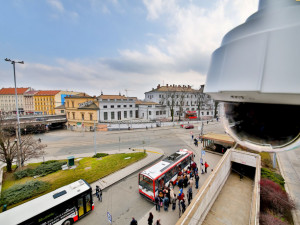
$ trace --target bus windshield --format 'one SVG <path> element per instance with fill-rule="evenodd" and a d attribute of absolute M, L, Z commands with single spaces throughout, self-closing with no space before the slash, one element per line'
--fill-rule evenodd
<path fill-rule="evenodd" d="M 153 194 L 153 180 L 141 174 L 139 176 L 139 186 L 141 186 L 141 189 L 148 192 L 152 192 Z"/>

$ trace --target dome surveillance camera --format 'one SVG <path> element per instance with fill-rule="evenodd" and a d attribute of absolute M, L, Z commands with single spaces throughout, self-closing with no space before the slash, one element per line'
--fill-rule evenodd
<path fill-rule="evenodd" d="M 245 23 L 235 28 L 225 35 L 220 48 L 213 53 L 204 91 L 216 100 L 221 102 L 221 114 L 226 132 L 230 135 L 242 146 L 258 151 L 275 152 L 294 149 L 300 146 L 300 1 L 290 0 L 260 0 L 258 11 L 249 17 Z"/>

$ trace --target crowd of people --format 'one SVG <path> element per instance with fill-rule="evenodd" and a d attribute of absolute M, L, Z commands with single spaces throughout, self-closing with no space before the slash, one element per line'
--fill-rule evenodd
<path fill-rule="evenodd" d="M 172 211 L 175 211 L 178 204 L 178 210 L 180 210 L 180 215 L 184 213 L 187 207 L 191 202 L 193 198 L 193 190 L 194 186 L 197 190 L 199 187 L 199 179 L 200 179 L 196 162 L 192 162 L 188 168 L 183 170 L 179 167 L 178 173 L 177 180 L 173 182 L 169 182 L 169 186 L 164 186 L 163 188 L 158 190 L 158 196 L 155 197 L 155 201 L 156 211 L 160 212 L 162 207 L 165 212 L 169 211 L 170 206 Z M 204 171 L 203 168 L 201 174 L 207 173 L 207 168 L 210 166 L 206 163 L 200 162 L 202 167 L 204 167 Z M 153 214 L 150 212 L 148 220 L 148 225 L 153 225 Z M 177 184 L 179 190 L 178 194 L 175 193 L 174 188 Z M 137 224 L 137 221 L 133 218 L 131 225 Z M 154 225 L 160 225 L 160 220 L 158 219 Z M 184 189 L 186 191 L 184 194 Z"/>

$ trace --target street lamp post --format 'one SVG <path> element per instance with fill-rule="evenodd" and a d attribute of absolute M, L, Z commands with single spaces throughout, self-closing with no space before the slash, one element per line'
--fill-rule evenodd
<path fill-rule="evenodd" d="M 19 156 L 20 156 L 18 161 L 19 163 L 19 165 L 17 166 L 21 167 L 23 166 L 22 153 L 21 140 L 20 123 L 19 115 L 18 102 L 17 90 L 16 83 L 15 63 L 24 64 L 24 61 L 17 61 L 6 58 L 5 57 L 5 61 L 10 62 L 11 62 L 12 65 L 13 63 L 14 78 L 15 92 L 16 104 L 17 122 L 18 141 L 19 147 L 19 152 L 18 150 Z"/>

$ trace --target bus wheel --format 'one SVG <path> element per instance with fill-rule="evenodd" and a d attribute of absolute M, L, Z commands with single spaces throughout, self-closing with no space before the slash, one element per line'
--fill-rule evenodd
<path fill-rule="evenodd" d="M 66 220 L 62 225 L 72 225 L 74 223 L 70 220 Z"/>

